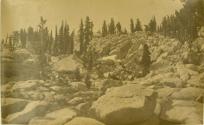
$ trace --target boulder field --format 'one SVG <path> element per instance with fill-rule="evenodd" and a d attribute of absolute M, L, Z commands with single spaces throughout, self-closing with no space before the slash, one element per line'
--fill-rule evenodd
<path fill-rule="evenodd" d="M 94 46 L 97 53 L 97 58 L 93 66 L 92 71 L 87 71 L 83 61 L 76 54 L 59 56 L 51 56 L 48 66 L 47 79 L 42 79 L 38 76 L 39 61 L 36 55 L 25 49 L 18 49 L 12 53 L 5 50 L 1 56 L 4 67 L 3 72 L 6 73 L 2 76 L 4 79 L 1 86 L 2 98 L 2 122 L 9 124 L 47 125 L 182 125 L 192 125 L 203 124 L 204 70 L 204 60 L 203 38 L 196 39 L 192 44 L 191 50 L 187 42 L 182 43 L 177 40 L 156 34 L 149 36 L 143 32 L 137 32 L 133 34 L 108 36 L 101 38 L 93 38 L 90 45 Z M 141 76 L 141 66 L 138 62 L 141 56 L 142 44 L 147 44 L 149 48 L 151 60 L 150 70 L 148 74 Z M 89 79 L 87 77 L 88 73 Z"/>

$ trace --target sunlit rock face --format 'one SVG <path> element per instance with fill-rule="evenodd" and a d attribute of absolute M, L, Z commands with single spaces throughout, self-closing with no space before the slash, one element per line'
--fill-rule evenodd
<path fill-rule="evenodd" d="M 131 124 L 141 122 L 143 122 L 151 118 L 153 115 L 154 110 L 156 106 L 156 93 L 151 89 L 146 89 L 142 88 L 140 85 L 132 84 L 128 84 L 130 85 L 126 85 L 119 87 L 115 87 L 108 90 L 107 91 L 105 95 L 101 97 L 95 102 L 93 104 L 91 108 L 95 112 L 97 117 L 105 123 L 109 125 L 120 125 Z M 123 117 L 126 116 L 128 117 Z"/>

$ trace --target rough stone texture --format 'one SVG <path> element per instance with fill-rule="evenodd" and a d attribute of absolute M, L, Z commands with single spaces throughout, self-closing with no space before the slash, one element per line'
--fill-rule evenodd
<path fill-rule="evenodd" d="M 184 82 L 183 84 L 182 80 L 179 80 L 181 79 L 174 77 L 176 78 L 165 78 L 160 81 L 160 83 L 163 87 L 164 86 L 175 88 L 180 88 L 184 86 Z"/>
<path fill-rule="evenodd" d="M 1 88 L 1 92 L 2 96 L 6 97 L 11 93 L 11 89 L 13 84 L 13 82 L 8 82 L 10 83 L 4 84 L 2 82 Z"/>
<path fill-rule="evenodd" d="M 57 87 L 51 83 L 47 81 L 39 80 L 26 80 L 28 81 L 24 81 L 14 82 L 12 87 L 10 87 L 9 94 L 7 93 L 8 96 L 11 97 L 24 99 L 36 101 L 42 100 L 46 100 L 51 97 L 52 99 L 56 93 L 56 92 L 60 93 L 68 90 L 63 90 L 68 88 L 66 88 L 61 86 L 59 87 L 58 85 Z M 47 83 L 48 85 L 48 86 L 46 85 Z"/>
<path fill-rule="evenodd" d="M 23 60 L 27 59 L 32 56 L 31 52 L 30 52 L 26 49 L 19 49 L 15 51 L 14 56 L 17 60 Z"/>
<path fill-rule="evenodd" d="M 79 111 L 80 113 L 84 114 L 88 114 L 89 112 L 88 113 L 90 106 L 91 108 L 91 103 L 87 102 L 83 103 L 81 103 L 76 106 L 75 109 Z"/>
<path fill-rule="evenodd" d="M 69 122 L 64 125 L 106 125 L 96 120 L 91 118 L 81 117 L 77 117 L 75 118 Z"/>
<path fill-rule="evenodd" d="M 35 88 L 36 87 L 38 87 L 38 85 L 43 83 L 43 81 L 41 80 L 29 80 L 25 81 L 22 81 L 16 82 L 14 86 L 12 87 L 12 91 L 17 91 L 24 90 L 28 91 L 26 90 L 31 90 Z"/>
<path fill-rule="evenodd" d="M 49 113 L 44 116 L 46 117 L 36 118 L 32 119 L 29 123 L 29 125 L 63 125 L 68 121 L 69 121 L 77 115 L 76 112 L 69 108 L 62 108 L 64 109 L 60 109 Z"/>
<path fill-rule="evenodd" d="M 4 118 L 9 115 L 13 113 L 19 112 L 19 111 L 23 110 L 26 105 L 27 105 L 29 101 L 23 99 L 11 98 L 4 98 L 0 99 L 2 100 L 1 106 L 2 112 L 2 117 Z"/>
<path fill-rule="evenodd" d="M 32 56 L 28 58 L 23 61 L 23 64 L 29 66 L 30 65 L 38 67 L 37 66 L 39 67 L 39 60 L 38 55 L 32 55 Z"/>
<path fill-rule="evenodd" d="M 154 85 L 164 87 L 175 87 L 173 88 L 177 87 L 177 81 L 179 82 L 178 84 L 182 82 L 171 72 L 167 72 L 169 73 L 161 73 L 155 74 L 153 73 L 151 77 L 151 75 L 147 75 L 146 77 L 139 79 L 137 79 L 138 83 L 145 85 Z M 168 78 L 169 80 L 169 81 L 167 80 Z"/>
<path fill-rule="evenodd" d="M 187 68 L 187 66 L 179 64 L 175 66 L 177 67 L 176 68 L 178 75 L 179 75 L 181 80 L 186 81 L 190 79 L 191 77 L 192 76 L 194 75 L 198 75 L 198 72 L 189 68 Z"/>
<path fill-rule="evenodd" d="M 71 89 L 73 89 L 75 91 L 82 91 L 87 90 L 87 87 L 85 83 L 83 82 L 73 82 L 69 84 Z"/>
<path fill-rule="evenodd" d="M 204 83 L 203 85 L 204 81 L 204 73 L 201 73 L 201 74 L 193 76 L 187 81 L 188 86 L 202 88 L 204 88 Z"/>
<path fill-rule="evenodd" d="M 46 102 L 38 101 L 34 101 L 32 102 L 31 102 L 28 104 L 27 105 L 22 111 L 14 113 L 15 114 L 11 114 L 6 117 L 5 120 L 8 124 L 26 124 L 33 118 L 37 116 L 42 115 L 46 112 L 48 107 L 49 107 L 47 103 Z"/>
<path fill-rule="evenodd" d="M 174 99 L 189 100 L 194 100 L 198 97 L 202 95 L 204 95 L 204 89 L 202 89 L 191 87 L 186 87 L 188 88 L 183 88 L 178 91 L 173 93 L 171 97 Z"/>
<path fill-rule="evenodd" d="M 84 99 L 81 97 L 76 97 L 72 99 L 68 102 L 68 103 L 72 105 L 76 105 L 84 102 Z"/>
<path fill-rule="evenodd" d="M 118 125 L 131 124 L 137 122 L 145 121 L 151 117 L 154 111 L 156 104 L 156 94 L 150 89 L 144 89 L 140 86 L 135 84 L 129 84 L 119 87 L 112 88 L 108 90 L 107 90 L 106 94 L 98 99 L 96 102 L 94 102 L 91 108 L 92 109 L 94 110 L 100 120 L 101 119 L 105 123 L 109 125 Z"/>
<path fill-rule="evenodd" d="M 5 58 L 14 58 L 14 53 L 8 49 L 6 47 L 4 50 L 3 48 L 1 55 L 2 59 Z"/>
<path fill-rule="evenodd" d="M 191 125 L 202 124 L 202 113 L 203 109 L 202 108 L 202 104 L 200 104 L 196 102 L 192 101 L 174 100 L 172 101 L 170 101 L 164 104 L 163 105 L 162 111 L 160 117 L 162 119 L 171 122 L 181 124 Z"/>
<path fill-rule="evenodd" d="M 171 97 L 170 96 L 175 92 L 180 90 L 178 88 L 174 88 L 166 87 L 165 88 L 161 88 L 155 91 L 158 93 L 158 97 L 161 98 Z"/>
<path fill-rule="evenodd" d="M 77 68 L 80 68 L 82 66 L 79 62 L 75 60 L 73 56 L 72 55 L 65 58 L 63 58 L 63 59 L 59 61 L 54 64 L 53 69 L 58 72 L 75 72 Z"/>
<path fill-rule="evenodd" d="M 122 82 L 118 80 L 105 79 L 107 80 L 96 81 L 94 82 L 93 87 L 99 90 L 104 91 L 108 88 L 112 87 L 116 87 L 122 85 Z"/>

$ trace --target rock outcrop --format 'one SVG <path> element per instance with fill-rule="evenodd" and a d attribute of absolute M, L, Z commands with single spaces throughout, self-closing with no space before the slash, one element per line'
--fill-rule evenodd
<path fill-rule="evenodd" d="M 30 101 L 22 99 L 14 98 L 4 98 L 0 99 L 2 100 L 1 106 L 2 112 L 2 117 L 4 118 L 11 114 L 18 112 L 24 109 L 25 107 L 29 102 Z"/>
<path fill-rule="evenodd" d="M 71 73 L 76 71 L 78 69 L 76 68 L 81 68 L 82 66 L 82 64 L 76 60 L 74 56 L 71 55 L 71 56 L 66 57 L 60 60 L 54 64 L 53 69 L 58 72 L 64 72 Z"/>
<path fill-rule="evenodd" d="M 38 101 L 34 101 L 32 102 L 31 102 L 28 104 L 26 106 L 22 111 L 18 112 L 8 115 L 5 119 L 6 123 L 11 124 L 26 124 L 32 119 L 36 116 L 39 116 L 45 114 L 47 110 L 48 104 L 46 102 Z"/>
<path fill-rule="evenodd" d="M 29 125 L 63 125 L 68 121 L 69 121 L 77 115 L 77 113 L 71 109 L 69 108 L 65 108 L 61 109 L 51 112 L 47 114 L 43 117 L 37 117 L 33 119 L 29 122 Z"/>
<path fill-rule="evenodd" d="M 93 38 L 90 43 L 95 49 L 98 57 L 95 61 L 91 71 L 87 71 L 83 62 L 77 57 L 77 53 L 73 55 L 68 55 L 50 56 L 50 60 L 45 68 L 47 77 L 44 79 L 41 78 L 42 72 L 39 65 L 39 57 L 26 49 L 18 49 L 13 52 L 6 50 L 2 53 L 3 73 L 2 96 L 2 123 L 15 124 L 44 125 L 176 125 L 180 124 L 189 125 L 202 124 L 204 88 L 204 45 L 202 36 L 195 40 L 191 45 L 187 42 L 182 43 L 178 40 L 162 36 L 155 33 L 149 36 L 144 32 L 136 32 L 136 33 L 125 35 L 110 35 L 103 37 Z M 149 72 L 144 76 L 142 71 L 144 68 L 140 62 L 142 54 L 141 48 L 144 44 L 148 44 L 151 60 L 151 64 L 149 68 Z M 85 79 L 88 74 L 90 76 L 88 80 Z"/>
<path fill-rule="evenodd" d="M 91 108 L 94 110 L 98 118 L 108 125 L 120 125 L 131 124 L 145 121 L 146 120 L 153 116 L 154 111 L 156 104 L 156 94 L 153 90 L 149 89 L 143 89 L 141 86 L 133 84 L 128 84 L 130 85 L 126 85 L 119 87 L 112 88 L 107 91 L 106 94 L 101 97 L 95 102 L 93 104 Z"/>
<path fill-rule="evenodd" d="M 173 100 L 169 102 L 167 102 L 164 104 L 163 105 L 162 111 L 160 115 L 160 118 L 163 120 L 176 124 L 181 124 L 190 125 L 201 124 L 203 123 L 202 114 L 202 104 L 200 104 L 196 102 L 192 101 L 177 100 Z"/>

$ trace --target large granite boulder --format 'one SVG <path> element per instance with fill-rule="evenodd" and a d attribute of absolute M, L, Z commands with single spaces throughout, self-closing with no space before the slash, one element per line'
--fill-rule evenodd
<path fill-rule="evenodd" d="M 85 83 L 83 82 L 72 82 L 69 84 L 71 89 L 74 91 L 82 91 L 87 90 L 87 87 Z"/>
<path fill-rule="evenodd" d="M 22 61 L 28 59 L 30 56 L 31 58 L 32 53 L 31 55 L 31 51 L 30 53 L 27 49 L 18 49 L 14 52 L 14 56 L 16 60 Z"/>
<path fill-rule="evenodd" d="M 155 91 L 158 93 L 158 97 L 160 98 L 164 98 L 171 97 L 171 95 L 175 92 L 179 91 L 181 89 L 177 88 L 174 88 L 167 87 L 163 88 L 160 88 Z"/>
<path fill-rule="evenodd" d="M 15 83 L 14 84 L 11 89 L 10 96 L 17 98 L 20 98 L 32 100 L 39 100 L 43 99 L 43 94 L 41 89 L 43 85 L 43 83 L 46 83 L 42 80 L 28 80 L 26 81 L 19 81 Z"/>
<path fill-rule="evenodd" d="M 26 124 L 33 118 L 37 116 L 40 116 L 45 114 L 48 108 L 49 107 L 47 103 L 42 101 L 35 101 L 28 103 L 24 109 L 22 111 L 14 113 L 9 115 L 5 118 L 5 122 L 9 124 Z"/>
<path fill-rule="evenodd" d="M 168 101 L 162 105 L 162 110 L 160 114 L 160 118 L 165 121 L 168 122 L 172 123 L 177 124 L 191 125 L 202 124 L 202 114 L 203 110 L 202 108 L 202 104 L 193 101 L 177 100 L 172 100 Z"/>
<path fill-rule="evenodd" d="M 187 85 L 191 87 L 204 88 L 204 83 L 203 85 L 204 81 L 204 73 L 199 73 L 201 74 L 193 76 L 187 81 Z"/>
<path fill-rule="evenodd" d="M 2 98 L 1 101 L 2 99 L 1 107 L 2 113 L 2 117 L 4 118 L 9 115 L 20 111 L 23 110 L 28 103 L 29 101 L 23 99 L 11 98 Z"/>
<path fill-rule="evenodd" d="M 28 80 L 26 81 L 19 81 L 14 84 L 12 88 L 12 91 L 17 91 L 26 90 L 30 90 L 34 89 L 40 85 L 41 85 L 45 82 L 41 80 Z"/>
<path fill-rule="evenodd" d="M 191 76 L 196 75 L 198 75 L 199 74 L 197 70 L 196 71 L 194 66 L 194 69 L 192 65 L 190 69 L 189 65 L 190 67 L 189 63 L 187 66 L 182 64 L 177 64 L 176 67 L 177 74 L 178 74 L 181 80 L 185 81 L 185 82 L 191 78 Z"/>
<path fill-rule="evenodd" d="M 76 71 L 77 69 L 82 67 L 82 64 L 77 61 L 77 59 L 72 55 L 67 57 L 66 57 L 57 62 L 53 65 L 53 69 L 58 72 L 62 72 L 71 73 Z"/>
<path fill-rule="evenodd" d="M 119 80 L 105 79 L 106 80 L 102 80 L 94 81 L 93 83 L 93 87 L 97 89 L 98 90 L 104 91 L 109 88 L 114 87 L 121 86 L 123 83 L 120 81 Z"/>
<path fill-rule="evenodd" d="M 131 124 L 144 121 L 150 118 L 154 113 L 153 114 L 156 104 L 156 96 L 157 96 L 152 89 L 144 89 L 142 86 L 134 84 L 128 84 L 120 87 L 116 87 L 108 89 L 105 95 L 101 96 L 98 100 L 94 102 L 91 108 L 91 110 L 95 112 L 97 117 L 105 123 L 109 125 L 124 125 Z"/>
<path fill-rule="evenodd" d="M 8 49 L 3 49 L 3 51 L 1 53 L 1 59 L 2 63 L 7 62 L 5 63 L 12 62 L 14 61 L 14 55 L 13 51 L 11 51 Z"/>
<path fill-rule="evenodd" d="M 44 116 L 46 117 L 37 117 L 33 119 L 29 122 L 29 125 L 63 125 L 68 121 L 69 121 L 77 115 L 75 111 L 69 108 L 62 108 L 64 109 L 60 109 L 49 113 Z"/>
<path fill-rule="evenodd" d="M 188 87 L 186 88 L 180 89 L 179 91 L 175 92 L 171 95 L 171 98 L 175 99 L 188 100 L 196 100 L 197 97 L 202 96 L 204 95 L 204 89 L 201 89 L 192 87 Z"/>

